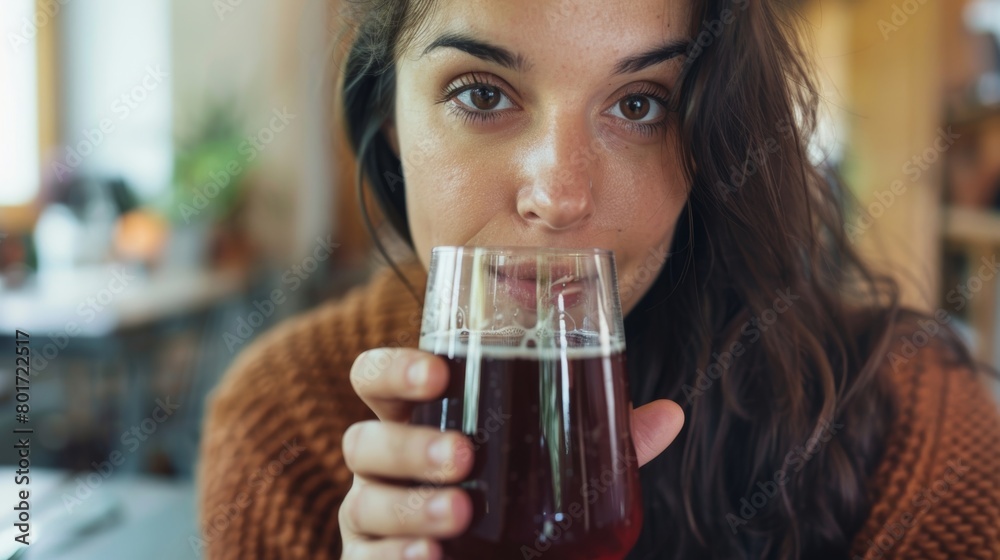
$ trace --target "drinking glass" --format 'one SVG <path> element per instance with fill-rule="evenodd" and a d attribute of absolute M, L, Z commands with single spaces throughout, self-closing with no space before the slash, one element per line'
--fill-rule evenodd
<path fill-rule="evenodd" d="M 439 247 L 433 250 L 422 320 L 419 348 L 445 358 L 451 377 L 443 398 L 418 406 L 411 423 L 464 432 L 471 441 L 475 467 L 461 485 L 472 496 L 473 518 L 470 528 L 459 537 L 443 542 L 446 558 L 468 560 L 545 558 L 611 560 L 624 558 L 637 540 L 643 519 L 638 469 L 630 428 L 631 412 L 624 354 L 625 342 L 613 252 L 599 249 L 574 250 L 533 248 Z"/>

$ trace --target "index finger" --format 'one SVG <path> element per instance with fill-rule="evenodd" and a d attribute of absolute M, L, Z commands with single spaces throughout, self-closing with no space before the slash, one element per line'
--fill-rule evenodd
<path fill-rule="evenodd" d="M 408 420 L 413 403 L 431 400 L 443 393 L 447 385 L 449 376 L 446 364 L 440 357 L 420 350 L 401 348 L 379 348 L 364 352 L 354 361 L 350 375 L 352 385 L 357 394 L 381 420 L 402 422 Z"/>

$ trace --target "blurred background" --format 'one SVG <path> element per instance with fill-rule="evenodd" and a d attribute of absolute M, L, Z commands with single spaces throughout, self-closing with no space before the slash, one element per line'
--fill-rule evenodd
<path fill-rule="evenodd" d="M 335 54 L 343 7 L 331 0 L 3 0 L 0 4 L 0 374 L 0 430 L 12 444 L 0 446 L 0 504 L 17 503 L 15 429 L 30 429 L 31 548 L 24 558 L 199 558 L 193 481 L 204 399 L 236 354 L 271 325 L 364 281 L 379 264 L 359 218 L 349 151 L 332 121 Z M 823 126 L 815 141 L 815 157 L 834 168 L 862 205 L 848 220 L 853 243 L 902 282 L 907 305 L 952 314 L 980 360 L 997 365 L 999 348 L 997 282 L 992 267 L 1000 242 L 1000 0 L 810 0 L 799 5 L 811 29 L 824 88 Z M 27 422 L 18 422 L 15 364 L 18 330 L 31 337 L 30 406 Z M 0 560 L 10 558 L 17 548 L 12 517 L 0 524 Z"/>

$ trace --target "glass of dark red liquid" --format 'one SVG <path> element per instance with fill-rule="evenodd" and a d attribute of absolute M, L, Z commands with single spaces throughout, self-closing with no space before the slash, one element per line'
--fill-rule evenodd
<path fill-rule="evenodd" d="M 442 543 L 447 558 L 458 560 L 525 559 L 615 560 L 624 558 L 637 541 L 643 519 L 637 461 L 630 429 L 631 412 L 624 355 L 625 342 L 613 252 L 599 249 L 574 250 L 529 248 L 440 247 L 433 249 L 421 329 L 420 349 L 442 356 L 450 366 L 450 383 L 443 398 L 417 407 L 411 422 L 465 433 L 471 441 L 475 467 L 462 485 L 473 499 L 473 521 L 465 534 Z"/>

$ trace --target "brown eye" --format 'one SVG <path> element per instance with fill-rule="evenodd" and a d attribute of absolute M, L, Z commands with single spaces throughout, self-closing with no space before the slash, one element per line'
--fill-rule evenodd
<path fill-rule="evenodd" d="M 641 120 L 649 114 L 651 106 L 650 101 L 646 96 L 631 96 L 623 99 L 619 102 L 619 108 L 623 116 L 630 120 Z"/>
<path fill-rule="evenodd" d="M 518 109 L 503 86 L 493 85 L 487 81 L 489 77 L 472 75 L 470 80 L 467 76 L 458 83 L 449 87 L 450 93 L 446 92 L 441 102 L 448 104 L 447 109 L 454 116 L 462 120 L 464 124 L 477 125 L 498 122 L 498 119 L 507 117 Z"/>
<path fill-rule="evenodd" d="M 667 115 L 664 103 L 656 94 L 632 92 L 619 99 L 606 113 L 620 120 L 632 131 L 646 133 L 653 129 L 649 127 L 658 127 L 664 123 Z"/>
<path fill-rule="evenodd" d="M 480 110 L 486 111 L 494 109 L 499 103 L 501 99 L 501 94 L 497 89 L 489 86 L 479 86 L 469 90 L 469 97 L 471 102 L 474 107 Z"/>

